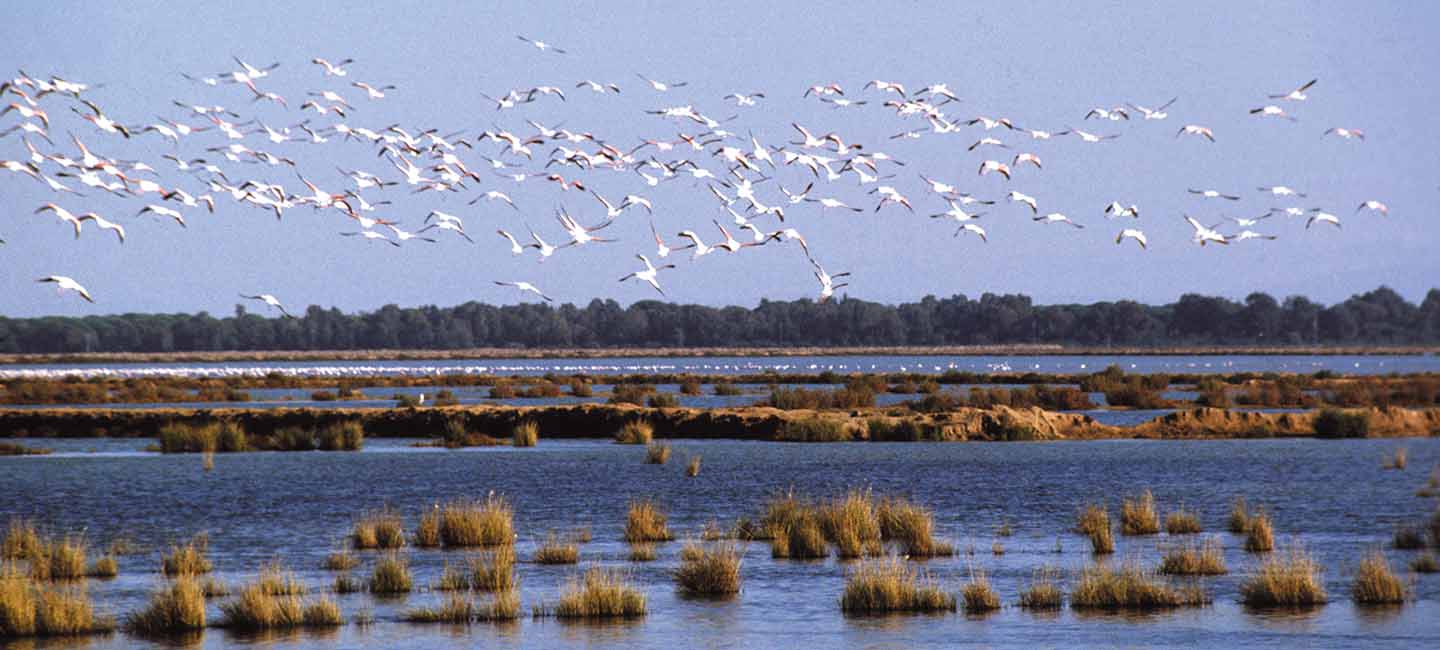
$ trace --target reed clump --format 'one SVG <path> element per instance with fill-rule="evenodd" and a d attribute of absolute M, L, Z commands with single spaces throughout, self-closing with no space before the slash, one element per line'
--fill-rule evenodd
<path fill-rule="evenodd" d="M 896 557 L 862 561 L 848 576 L 840 601 L 840 608 L 845 615 L 871 615 L 898 612 L 953 612 L 956 608 L 956 597 L 939 588 L 932 580 Z"/>
<path fill-rule="evenodd" d="M 234 600 L 221 604 L 221 610 L 224 616 L 220 626 L 240 630 L 251 630 L 280 629 L 298 627 L 331 627 L 343 624 L 343 619 L 338 604 L 331 598 L 323 596 L 306 603 L 294 594 L 275 594 L 263 580 L 250 584 L 241 589 Z"/>
<path fill-rule="evenodd" d="M 737 396 L 743 394 L 743 390 L 734 384 L 729 382 L 717 382 L 711 385 L 713 391 L 716 396 Z"/>
<path fill-rule="evenodd" d="M 422 513 L 417 523 L 414 538 L 415 546 L 422 548 L 436 548 L 442 545 L 441 531 L 441 515 L 440 506 L 436 504 Z"/>
<path fill-rule="evenodd" d="M 162 585 L 152 593 L 149 603 L 142 609 L 127 616 L 124 625 L 125 629 L 133 634 L 149 636 L 169 635 L 203 629 L 206 625 L 206 608 L 205 595 L 197 578 L 193 576 L 183 576 L 166 585 Z"/>
<path fill-rule="evenodd" d="M 1237 496 L 1232 502 L 1231 508 L 1227 522 L 1228 529 L 1231 533 L 1240 534 L 1246 532 L 1249 526 L 1249 515 L 1247 503 L 1243 496 Z"/>
<path fill-rule="evenodd" d="M 649 445 L 653 436 L 653 428 L 647 421 L 635 420 L 624 424 L 615 436 L 615 442 L 621 444 Z"/>
<path fill-rule="evenodd" d="M 1093 554 L 1101 555 L 1114 553 L 1115 549 L 1112 529 L 1107 507 L 1097 504 L 1088 504 L 1081 512 L 1078 518 L 1076 530 L 1090 539 Z"/>
<path fill-rule="evenodd" d="M 1422 549 L 1426 546 L 1425 534 L 1424 530 L 1417 526 L 1400 526 L 1394 533 L 1392 542 L 1394 548 L 1402 550 L 1411 550 Z"/>
<path fill-rule="evenodd" d="M 1211 538 L 1198 545 L 1192 542 L 1172 547 L 1165 552 L 1159 568 L 1159 573 L 1171 575 L 1221 575 L 1228 573 L 1219 539 Z"/>
<path fill-rule="evenodd" d="M 1273 529 L 1269 516 L 1262 511 L 1249 518 L 1246 533 L 1245 550 L 1249 552 L 1268 552 L 1274 549 Z"/>
<path fill-rule="evenodd" d="M 1414 558 L 1410 564 L 1410 568 L 1417 573 L 1433 573 L 1440 572 L 1440 562 L 1433 553 L 1427 552 Z"/>
<path fill-rule="evenodd" d="M 670 541 L 673 537 L 667 527 L 667 517 L 659 504 L 649 498 L 630 501 L 624 535 L 624 540 L 630 543 L 655 542 Z"/>
<path fill-rule="evenodd" d="M 640 543 L 630 545 L 628 557 L 629 561 L 636 562 L 649 562 L 657 559 L 657 550 L 655 545 L 651 543 Z"/>
<path fill-rule="evenodd" d="M 1165 519 L 1165 528 L 1168 535 L 1200 534 L 1203 529 L 1198 514 L 1186 509 L 1183 505 L 1177 509 L 1168 513 Z"/>
<path fill-rule="evenodd" d="M 21 518 L 11 518 L 7 524 L 4 540 L 0 544 L 0 559 L 24 559 L 33 555 L 40 545 L 40 535 L 34 523 L 27 519 Z"/>
<path fill-rule="evenodd" d="M 671 449 L 669 445 L 661 442 L 653 442 L 647 445 L 645 462 L 648 464 L 664 464 L 668 462 L 671 454 Z"/>
<path fill-rule="evenodd" d="M 698 476 L 701 466 L 702 456 L 698 454 L 689 457 L 686 466 L 686 476 L 692 478 Z"/>
<path fill-rule="evenodd" d="M 347 573 L 343 573 L 336 576 L 333 586 L 333 590 L 339 594 L 349 594 L 363 592 L 367 585 L 362 581 Z"/>
<path fill-rule="evenodd" d="M 516 588 L 516 580 L 514 569 L 516 558 L 513 546 L 499 546 L 471 560 L 469 571 L 470 589 L 486 592 L 504 592 Z"/>
<path fill-rule="evenodd" d="M 355 555 L 347 550 L 342 549 L 328 554 L 323 564 L 323 569 L 331 571 L 348 571 L 358 566 L 359 560 Z"/>
<path fill-rule="evenodd" d="M 446 623 L 459 625 L 468 624 L 475 620 L 478 608 L 471 598 L 464 594 L 452 593 L 446 597 L 438 607 L 423 608 L 407 610 L 402 616 L 405 621 L 415 623 Z"/>
<path fill-rule="evenodd" d="M 201 535 L 182 545 L 172 545 L 167 553 L 162 553 L 162 573 L 167 576 L 200 575 L 208 573 L 214 568 L 207 556 L 208 546 L 208 540 L 205 536 Z"/>
<path fill-rule="evenodd" d="M 95 616 L 91 602 L 83 590 L 78 588 L 59 588 L 46 586 L 38 588 L 35 598 L 34 623 L 36 636 L 50 637 L 75 636 L 103 633 L 115 629 L 113 620 Z"/>
<path fill-rule="evenodd" d="M 69 535 L 57 538 L 41 537 L 29 556 L 30 577 L 37 581 L 59 581 L 80 579 L 87 575 L 86 558 L 86 546 L 84 540 L 78 536 Z"/>
<path fill-rule="evenodd" d="M 539 546 L 535 552 L 534 561 L 540 564 L 575 564 L 578 560 L 579 548 L 575 543 L 563 540 L 552 531 L 547 537 L 544 543 Z"/>
<path fill-rule="evenodd" d="M 363 426 L 360 422 L 352 420 L 332 423 L 320 429 L 317 435 L 318 446 L 321 450 L 330 451 L 359 451 L 363 446 L 365 434 Z"/>
<path fill-rule="evenodd" d="M 1256 573 L 1240 585 L 1241 601 L 1247 606 L 1255 608 L 1290 607 L 1302 607 L 1324 604 L 1328 597 L 1320 576 L 1321 568 L 1302 548 L 1295 546 L 1284 553 L 1268 558 Z"/>
<path fill-rule="evenodd" d="M 970 581 L 963 586 L 961 592 L 964 611 L 968 614 L 982 614 L 1001 609 L 1001 599 L 989 582 L 983 570 L 973 571 Z"/>
<path fill-rule="evenodd" d="M 583 575 L 570 578 L 562 589 L 559 601 L 553 612 L 556 617 L 575 619 L 630 618 L 644 616 L 647 612 L 645 595 L 631 583 L 624 573 L 599 567 L 591 567 Z"/>
<path fill-rule="evenodd" d="M 1149 490 L 1145 490 L 1136 498 L 1126 498 L 1122 501 L 1121 514 L 1121 534 L 1134 536 L 1159 534 L 1160 523 L 1153 495 Z"/>
<path fill-rule="evenodd" d="M 269 595 L 297 595 L 305 593 L 306 589 L 303 583 L 292 572 L 288 570 L 280 560 L 273 560 L 263 564 L 259 576 L 253 585 L 258 587 L 265 593 Z"/>
<path fill-rule="evenodd" d="M 514 540 L 513 510 L 506 498 L 492 494 L 483 500 L 464 500 L 452 501 L 442 506 L 440 514 L 440 538 L 446 547 L 485 547 L 511 544 Z"/>
<path fill-rule="evenodd" d="M 355 521 L 351 537 L 352 545 L 357 549 L 399 549 L 404 543 L 403 523 L 399 514 L 388 508 L 365 512 Z"/>
<path fill-rule="evenodd" d="M 1150 575 L 1136 563 L 1128 562 L 1118 568 L 1099 565 L 1092 565 L 1082 569 L 1070 596 L 1072 609 L 1089 609 L 1145 611 L 1206 605 L 1210 602 L 1209 596 L 1197 585 L 1174 586 Z"/>
<path fill-rule="evenodd" d="M 868 490 L 851 490 L 847 495 L 819 507 L 818 516 L 821 530 L 827 541 L 834 545 L 838 556 L 847 559 L 880 555 L 883 549 L 880 519 L 877 513 L 875 498 Z"/>
<path fill-rule="evenodd" d="M 369 581 L 369 589 L 371 593 L 380 594 L 397 594 L 410 592 L 414 586 L 407 560 L 398 554 L 390 554 L 377 561 Z"/>
<path fill-rule="evenodd" d="M 118 576 L 119 570 L 118 560 L 114 554 L 106 554 L 96 559 L 89 567 L 86 572 L 87 577 L 107 579 Z"/>
<path fill-rule="evenodd" d="M 846 442 L 854 440 L 854 434 L 842 421 L 818 416 L 814 416 L 801 419 L 784 421 L 775 436 L 775 440 L 790 442 Z"/>
<path fill-rule="evenodd" d="M 706 545 L 690 542 L 682 549 L 680 566 L 674 573 L 675 582 L 683 592 L 698 595 L 724 595 L 738 593 L 741 583 L 741 549 L 734 543 L 727 540 Z"/>
<path fill-rule="evenodd" d="M 1022 589 L 1019 602 L 1020 607 L 1033 610 L 1059 610 L 1063 606 L 1064 595 L 1059 585 L 1060 581 L 1060 570 L 1049 567 L 1041 567 L 1033 572 L 1030 582 Z"/>
<path fill-rule="evenodd" d="M 525 421 L 515 426 L 512 431 L 512 446 L 517 447 L 533 447 L 538 443 L 539 437 L 539 429 L 538 424 L 533 421 Z"/>
<path fill-rule="evenodd" d="M 1403 447 L 1398 447 L 1382 462 L 1382 468 L 1389 470 L 1404 470 L 1408 464 L 1408 453 L 1407 449 Z"/>
<path fill-rule="evenodd" d="M 1360 561 L 1352 588 L 1352 598 L 1356 603 L 1364 605 L 1386 605 L 1403 603 L 1407 599 L 1408 589 L 1405 583 L 1391 568 L 1382 551 L 1376 550 L 1368 554 Z"/>
<path fill-rule="evenodd" d="M 898 496 L 880 499 L 876 506 L 876 512 L 882 540 L 898 543 L 902 553 L 913 558 L 924 558 L 954 555 L 954 549 L 952 545 L 934 539 L 934 514 L 928 509 Z"/>

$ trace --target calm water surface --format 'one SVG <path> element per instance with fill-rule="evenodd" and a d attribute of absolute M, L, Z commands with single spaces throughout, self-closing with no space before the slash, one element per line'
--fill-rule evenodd
<path fill-rule="evenodd" d="M 337 597 L 348 618 L 368 610 L 378 620 L 371 626 L 250 638 L 210 629 L 198 642 L 199 647 L 350 648 L 547 647 L 736 648 L 805 647 L 1062 647 L 1191 645 L 1209 647 L 1440 647 L 1440 575 L 1414 577 L 1415 601 L 1402 608 L 1377 610 L 1355 607 L 1347 596 L 1356 562 L 1366 550 L 1382 547 L 1398 569 L 1415 555 L 1387 548 L 1394 527 L 1428 518 L 1437 503 L 1414 495 L 1440 457 L 1440 438 L 1403 440 L 1104 441 L 1051 443 L 821 444 L 672 440 L 675 455 L 667 466 L 645 465 L 642 449 L 594 441 L 545 441 L 536 449 L 416 450 L 403 440 L 370 440 L 360 453 L 250 453 L 218 456 L 214 471 L 205 473 L 198 456 L 143 454 L 144 440 L 32 440 L 57 452 L 50 457 L 0 458 L 0 515 L 31 515 L 55 530 L 82 530 L 95 547 L 122 536 L 150 550 L 121 558 L 121 577 L 87 584 L 99 610 L 120 615 L 139 608 L 156 582 L 157 548 L 201 531 L 209 532 L 217 574 L 233 586 L 252 578 L 263 561 L 281 557 L 315 592 L 330 587 L 334 575 L 318 569 L 326 553 L 340 546 L 356 513 L 388 504 L 405 512 L 407 528 L 436 500 L 501 493 L 515 503 L 519 558 L 526 560 L 547 531 L 590 526 L 595 540 L 581 547 L 582 567 L 543 566 L 525 562 L 517 567 L 524 606 L 554 600 L 565 577 L 592 563 L 626 567 L 649 598 L 650 615 L 639 621 L 602 625 L 526 619 L 509 625 L 420 626 L 398 620 L 405 608 L 435 604 L 440 594 L 423 590 L 396 601 L 360 594 Z M 848 563 L 772 560 L 763 541 L 747 546 L 742 594 L 726 601 L 679 597 L 668 574 L 678 563 L 679 542 L 663 545 L 656 563 L 629 563 L 620 538 L 628 499 L 655 496 L 669 509 L 671 529 L 684 537 L 708 522 L 758 514 L 766 497 L 790 486 L 810 496 L 833 496 L 855 486 L 909 496 L 935 509 L 939 534 L 978 552 L 923 564 L 947 590 L 958 591 L 973 567 L 986 570 L 1008 607 L 989 617 L 952 615 L 846 619 L 837 607 Z M 1152 615 L 1031 614 L 1012 605 L 1034 569 L 1048 564 L 1072 571 L 1092 560 L 1085 539 L 1068 532 L 1078 507 L 1088 500 L 1110 501 L 1148 487 L 1154 491 L 1162 512 L 1180 504 L 1199 512 L 1208 531 L 1222 530 L 1230 500 L 1238 494 L 1271 511 L 1281 545 L 1297 539 L 1323 564 L 1332 604 L 1307 612 L 1254 613 L 1237 605 L 1239 583 L 1260 561 L 1240 549 L 1242 539 L 1218 531 L 1232 573 L 1202 582 L 1215 598 L 1214 606 Z M 461 561 L 465 552 L 408 550 L 418 585 L 434 584 L 446 560 Z M 1134 558 L 1153 565 L 1168 537 L 1120 538 L 1113 562 Z M 120 634 L 78 642 L 40 643 L 40 647 L 164 647 Z M 1411 452 L 1408 471 L 1381 471 L 1380 457 L 1399 445 Z M 704 467 L 696 479 L 683 476 L 684 460 L 702 454 Z M 359 575 L 365 576 L 377 555 L 365 551 Z M 1015 535 L 998 539 L 994 530 L 1008 520 Z M 1003 557 L 989 552 L 996 539 L 1006 548 Z"/>

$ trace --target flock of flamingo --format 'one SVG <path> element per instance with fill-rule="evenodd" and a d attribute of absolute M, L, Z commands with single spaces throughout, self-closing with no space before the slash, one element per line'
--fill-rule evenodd
<path fill-rule="evenodd" d="M 126 223 L 147 215 L 182 228 L 229 205 L 259 210 L 280 219 L 300 208 L 336 215 L 337 235 L 395 247 L 453 237 L 480 246 L 466 226 L 493 216 L 458 215 L 478 203 L 533 217 L 505 192 L 506 184 L 547 184 L 559 199 L 574 196 L 604 217 L 582 218 L 558 201 L 552 213 L 562 235 L 543 234 L 528 224 L 496 228 L 495 252 L 545 259 L 597 245 L 626 245 L 620 236 L 602 236 L 646 215 L 650 242 L 635 255 L 640 267 L 619 279 L 646 283 L 663 296 L 661 275 L 684 250 L 693 264 L 710 254 L 734 255 L 760 247 L 795 245 L 810 262 L 821 302 L 848 285 L 848 273 L 828 273 L 799 228 L 848 213 L 920 211 L 955 226 L 954 236 L 971 235 L 988 244 L 982 210 L 1008 210 L 1044 225 L 1086 226 L 1063 212 L 1041 209 L 1041 199 L 1015 189 L 986 198 L 961 189 L 962 180 L 920 170 L 870 144 L 792 123 L 795 140 L 763 142 L 751 132 L 744 135 L 696 108 L 692 98 L 672 100 L 688 84 L 636 76 L 661 107 L 645 112 L 664 135 L 632 141 L 525 120 L 527 128 L 484 130 L 468 137 L 461 131 L 357 124 L 364 103 L 383 101 L 396 85 L 352 81 L 351 59 L 313 58 L 313 78 L 326 88 L 309 91 L 297 106 L 275 90 L 280 63 L 257 67 L 236 58 L 234 69 L 212 75 L 183 75 L 207 94 L 309 114 L 299 123 L 281 129 L 213 103 L 174 102 L 174 116 L 145 123 L 123 121 L 97 104 L 93 85 L 21 72 L 0 86 L 0 139 L 23 143 L 26 155 L 0 161 L 5 171 L 48 187 L 54 198 L 33 212 L 52 215 L 78 239 L 87 223 L 126 242 Z M 1104 146 L 1122 135 L 1102 132 L 1123 123 L 1163 123 L 1177 98 L 1154 107 L 1133 104 L 1092 108 L 1080 121 L 1101 127 L 1043 130 L 1023 127 L 1004 117 L 947 115 L 963 101 L 942 82 L 913 88 L 875 79 L 849 91 L 834 82 L 794 90 L 804 101 L 821 101 L 837 110 L 886 111 L 902 125 L 891 142 L 946 136 L 962 137 L 961 147 L 981 158 L 970 181 L 993 176 L 1018 184 L 1044 172 L 1034 144 L 1066 138 L 1077 147 Z M 1341 217 L 1324 209 L 1293 206 L 1269 209 L 1258 216 L 1211 224 L 1181 214 L 1200 247 L 1277 238 L 1255 229 L 1272 216 L 1305 221 L 1303 226 L 1341 227 Z M 536 86 L 485 97 L 495 111 L 521 112 L 535 102 L 568 102 L 567 93 L 619 94 L 620 83 L 585 79 L 570 87 Z M 293 151 L 354 145 L 374 147 L 377 171 L 337 169 L 342 176 L 321 188 L 322 170 L 298 165 Z M 657 215 L 695 212 L 694 205 L 659 206 L 645 195 L 651 187 L 687 181 L 700 201 L 715 202 L 712 222 L 657 228 Z M 1137 205 L 1116 200 L 1102 209 L 1117 245 L 1150 246 Z M 406 230 L 395 215 L 407 211 L 399 192 L 458 196 L 467 208 L 428 211 L 421 226 Z M 1250 113 L 1257 119 L 1297 120 L 1290 112 L 1316 92 L 1313 79 L 1291 91 L 1266 95 Z M 79 206 L 92 191 L 130 198 L 137 210 L 126 218 L 108 218 Z M 173 149 L 159 160 L 123 159 L 104 153 L 126 140 L 152 139 Z M 619 172 L 635 189 L 616 201 L 586 186 L 593 174 Z M 70 275 L 53 275 L 39 279 L 94 303 L 92 294 Z M 1194 123 L 1177 126 L 1173 137 L 1217 142 L 1213 129 Z M 1303 200 L 1307 194 L 1282 184 L 1255 188 L 1270 200 Z M 552 301 L 537 278 L 492 281 Z M 1243 192 L 1189 188 L 1198 201 L 1238 202 Z M 720 98 L 738 111 L 767 100 L 763 92 L 735 93 Z M 1363 130 L 1337 127 L 1324 131 L 1323 137 L 1363 142 Z M 240 293 L 290 317 L 281 301 L 270 293 Z M 567 50 L 521 36 L 540 56 L 564 55 Z M 68 113 L 83 121 L 65 139 L 52 133 Z M 1354 210 L 1388 214 L 1386 203 L 1366 197 Z M 268 176 L 294 179 L 270 183 L 245 169 L 270 169 Z"/>

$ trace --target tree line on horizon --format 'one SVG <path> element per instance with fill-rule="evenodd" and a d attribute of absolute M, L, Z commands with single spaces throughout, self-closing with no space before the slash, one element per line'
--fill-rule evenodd
<path fill-rule="evenodd" d="M 985 293 L 977 300 L 961 295 L 890 305 L 848 298 L 829 302 L 762 300 L 755 308 L 682 305 L 646 300 L 622 308 L 616 301 L 595 299 L 585 306 L 528 304 L 498 306 L 472 302 L 446 308 L 431 306 L 404 308 L 392 305 L 354 315 L 313 305 L 298 318 L 264 317 L 236 304 L 233 316 L 217 318 L 208 314 L 128 314 L 103 316 L 15 318 L 0 317 L 0 353 L 161 352 L 223 351 L 406 349 L 458 349 L 482 347 L 545 348 L 787 346 L 920 346 L 1010 344 L 1065 344 L 1090 346 L 1245 345 L 1360 345 L 1440 343 L 1440 289 L 1431 289 L 1418 307 L 1384 286 L 1326 307 L 1299 295 L 1279 301 L 1264 293 L 1254 292 L 1241 301 L 1188 293 L 1170 305 L 1146 305 L 1131 301 L 1036 305 L 1026 295 Z"/>

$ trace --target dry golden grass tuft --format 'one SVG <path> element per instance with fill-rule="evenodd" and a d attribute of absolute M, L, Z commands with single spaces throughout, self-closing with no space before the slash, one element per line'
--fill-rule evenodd
<path fill-rule="evenodd" d="M 739 593 L 741 582 L 741 560 L 743 553 L 735 543 L 726 541 L 709 544 L 689 543 L 682 549 L 680 567 L 674 572 L 674 577 L 681 590 L 686 593 L 700 595 L 725 595 Z"/>
<path fill-rule="evenodd" d="M 629 579 L 623 572 L 593 566 L 579 576 L 571 577 L 562 589 L 559 601 L 551 614 L 559 618 L 582 619 L 629 618 L 644 616 L 647 612 L 646 597 Z"/>
<path fill-rule="evenodd" d="M 1166 549 L 1159 568 L 1159 573 L 1171 575 L 1221 575 L 1228 573 L 1219 539 L 1211 537 L 1200 544 L 1189 542 Z"/>
<path fill-rule="evenodd" d="M 133 634 L 153 636 L 174 634 L 203 629 L 206 624 L 206 606 L 204 590 L 195 576 L 182 576 L 167 585 L 162 585 L 152 594 L 149 602 L 145 608 L 126 617 L 125 629 Z"/>
<path fill-rule="evenodd" d="M 579 547 L 573 542 L 563 540 L 557 533 L 551 532 L 535 552 L 534 561 L 539 564 L 574 564 L 578 561 Z"/>
<path fill-rule="evenodd" d="M 1153 495 L 1148 489 L 1135 498 L 1127 498 L 1122 501 L 1121 514 L 1121 534 L 1134 536 L 1159 534 L 1160 522 Z"/>
<path fill-rule="evenodd" d="M 1352 598 L 1356 603 L 1364 605 L 1384 605 L 1401 604 L 1407 599 L 1409 591 L 1405 583 L 1391 568 L 1387 559 L 1381 551 L 1375 550 L 1368 554 L 1360 561 L 1352 588 Z"/>
<path fill-rule="evenodd" d="M 1293 546 L 1288 551 L 1268 558 L 1255 574 L 1240 584 L 1241 601 L 1247 606 L 1257 608 L 1288 607 L 1302 607 L 1323 604 L 1329 599 L 1320 576 L 1321 568 L 1300 546 Z"/>
<path fill-rule="evenodd" d="M 1197 585 L 1174 586 L 1153 576 L 1133 562 L 1128 562 L 1117 568 L 1100 565 L 1092 565 L 1082 569 L 1070 596 L 1072 608 L 1081 609 L 1122 610 L 1142 611 L 1206 605 L 1210 602 L 1209 596 Z"/>
<path fill-rule="evenodd" d="M 1042 567 L 1035 570 L 1029 583 L 1022 589 L 1019 602 L 1020 607 L 1033 610 L 1059 610 L 1063 605 L 1064 595 L 1059 585 L 1060 581 L 1060 570 L 1049 567 Z"/>
<path fill-rule="evenodd" d="M 898 612 L 948 612 L 956 610 L 956 598 L 942 590 L 931 580 L 895 556 L 881 559 L 861 561 L 848 576 L 840 602 L 841 611 L 847 615 L 868 615 Z"/>
<path fill-rule="evenodd" d="M 624 536 L 625 541 L 632 543 L 669 541 L 673 538 L 667 527 L 667 517 L 657 502 L 649 499 L 638 499 L 630 502 Z"/>

